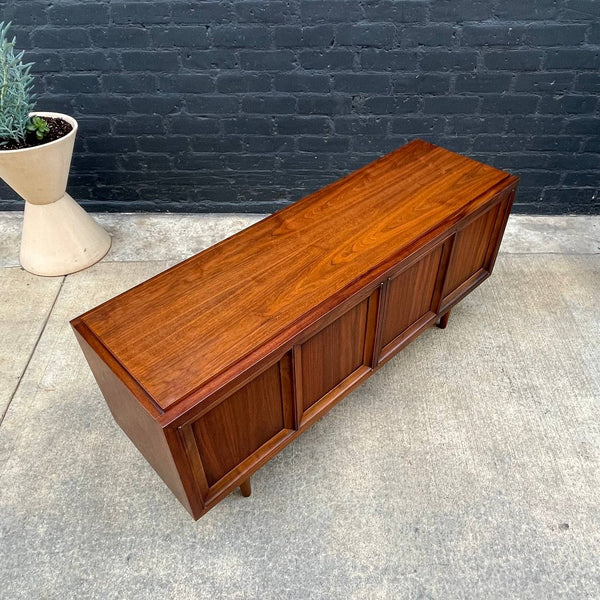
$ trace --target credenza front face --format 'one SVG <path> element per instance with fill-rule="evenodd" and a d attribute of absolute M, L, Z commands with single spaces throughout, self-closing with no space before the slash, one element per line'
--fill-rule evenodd
<path fill-rule="evenodd" d="M 367 295 L 343 308 L 341 314 L 324 319 L 313 326 L 311 334 L 302 336 L 283 356 L 233 393 L 219 400 L 213 408 L 184 428 L 192 439 L 190 463 L 194 465 L 203 503 L 208 504 L 241 483 L 272 454 L 287 444 L 297 431 L 314 422 L 371 373 L 376 366 L 386 361 L 441 316 L 440 309 L 454 298 L 458 289 L 462 295 L 481 282 L 481 274 L 487 275 L 499 239 L 493 239 L 510 207 L 508 196 L 464 225 L 460 223 L 455 234 L 445 237 L 417 257 L 401 263 Z"/>
<path fill-rule="evenodd" d="M 275 364 L 239 390 L 227 398 L 206 414 L 193 423 L 192 427 L 209 486 L 213 486 L 235 467 L 258 451 L 261 447 L 283 431 L 293 427 L 292 422 L 286 423 L 286 413 L 291 415 L 290 390 L 283 394 L 279 364 Z"/>
<path fill-rule="evenodd" d="M 308 338 L 294 347 L 295 364 L 294 377 L 298 410 L 298 424 L 302 426 L 313 420 L 345 394 L 348 388 L 370 371 L 374 347 L 375 323 L 377 308 L 379 300 L 379 289 L 376 289 L 371 295 L 350 307 L 333 321 L 320 328 Z"/>
<path fill-rule="evenodd" d="M 183 436 L 189 441 L 187 449 L 198 488 L 205 503 L 236 484 L 247 470 L 252 468 L 280 446 L 295 430 L 293 394 L 291 373 L 291 352 L 287 354 L 236 391 L 222 399 L 205 414 L 181 428 Z"/>
<path fill-rule="evenodd" d="M 495 247 L 494 230 L 499 227 L 504 215 L 507 204 L 508 198 L 504 199 L 467 224 L 460 228 L 454 237 L 449 265 L 444 284 L 442 306 L 452 301 L 456 292 L 464 285 L 476 281 L 478 277 L 489 274 L 491 267 L 490 263 Z"/>
<path fill-rule="evenodd" d="M 438 307 L 436 297 L 436 291 L 439 291 L 444 275 L 441 266 L 448 244 L 441 243 L 409 267 L 404 268 L 387 280 L 385 287 L 386 291 L 383 306 L 383 312 L 381 340 L 382 348 L 379 354 L 379 362 L 385 361 L 411 339 L 417 335 L 436 315 Z"/>

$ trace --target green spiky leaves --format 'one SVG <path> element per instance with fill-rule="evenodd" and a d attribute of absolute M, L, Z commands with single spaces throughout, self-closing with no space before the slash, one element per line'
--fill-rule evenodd
<path fill-rule="evenodd" d="M 33 108 L 34 95 L 32 93 L 33 77 L 30 73 L 30 69 L 33 63 L 23 63 L 23 52 L 14 53 L 15 39 L 10 40 L 7 36 L 10 23 L 1 22 L 0 27 L 0 145 L 5 145 L 10 139 L 20 143 L 24 140 L 30 120 L 29 115 Z M 36 126 L 36 136 L 39 130 Z"/>

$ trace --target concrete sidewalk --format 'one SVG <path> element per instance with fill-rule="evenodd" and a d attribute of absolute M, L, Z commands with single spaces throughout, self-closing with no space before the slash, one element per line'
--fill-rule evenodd
<path fill-rule="evenodd" d="M 133 598 L 324 598 L 574 598 L 600 599 L 600 217 L 511 217 L 494 275 L 453 310 L 447 330 L 430 329 L 253 477 L 253 495 L 245 500 L 237 491 L 195 523 L 113 421 L 68 325 L 69 319 L 261 218 L 257 215 L 102 215 L 97 218 L 114 235 L 112 251 L 101 263 L 81 273 L 59 278 L 37 278 L 18 268 L 19 213 L 0 213 L 0 599 Z"/>

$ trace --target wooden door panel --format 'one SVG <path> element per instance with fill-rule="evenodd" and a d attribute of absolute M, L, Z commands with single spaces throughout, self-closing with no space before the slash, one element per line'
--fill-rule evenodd
<path fill-rule="evenodd" d="M 276 363 L 192 424 L 192 428 L 208 485 L 212 486 L 235 467 L 254 453 L 262 446 L 286 428 L 286 414 L 291 414 L 293 408 L 284 405 L 292 395 L 283 391 L 279 363 Z"/>
<path fill-rule="evenodd" d="M 498 204 L 483 214 L 457 233 L 443 290 L 443 297 L 447 296 L 481 269 L 487 267 L 486 262 L 489 246 L 500 205 Z"/>
<path fill-rule="evenodd" d="M 366 299 L 350 310 L 312 337 L 301 346 L 302 392 L 302 407 L 304 411 L 310 407 L 363 365 L 367 323 L 368 305 L 369 300 Z"/>
<path fill-rule="evenodd" d="M 433 297 L 442 253 L 441 245 L 421 259 L 415 264 L 389 280 L 386 308 L 382 326 L 382 345 L 386 345 L 398 337 L 421 318 L 432 310 Z"/>

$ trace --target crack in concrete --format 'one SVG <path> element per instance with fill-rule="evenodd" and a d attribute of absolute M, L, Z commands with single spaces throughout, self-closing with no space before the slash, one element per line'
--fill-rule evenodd
<path fill-rule="evenodd" d="M 26 374 L 30 364 L 51 316 L 61 292 L 67 276 L 63 276 L 61 282 L 54 299 L 45 317 L 36 340 L 26 362 L 21 374 L 4 410 L 0 416 L 0 428 L 14 399 Z"/>

